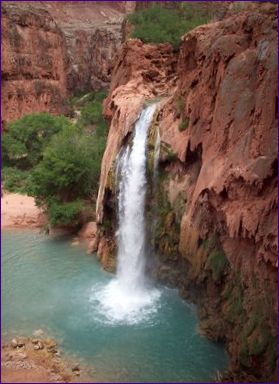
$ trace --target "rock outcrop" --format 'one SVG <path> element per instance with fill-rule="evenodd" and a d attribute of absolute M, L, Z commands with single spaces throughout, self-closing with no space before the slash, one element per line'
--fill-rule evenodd
<path fill-rule="evenodd" d="M 185 276 L 180 277 L 180 288 L 185 294 L 195 296 L 190 292 L 197 289 L 199 294 L 196 299 L 200 305 L 201 328 L 215 340 L 226 340 L 231 358 L 231 379 L 254 380 L 273 380 L 276 366 L 277 312 L 277 168 L 277 88 L 274 80 L 277 76 L 277 21 L 273 6 L 267 5 L 261 12 L 243 13 L 223 21 L 198 28 L 184 37 L 178 64 L 179 84 L 172 101 L 162 112 L 162 118 L 159 123 L 163 142 L 169 144 L 177 159 L 166 166 L 169 175 L 164 182 L 170 210 L 174 215 L 172 219 L 181 228 L 177 246 L 184 268 Z M 169 257 L 165 256 L 166 264 L 172 264 L 175 251 L 170 248 Z M 175 232 L 166 242 L 165 250 L 177 240 Z M 164 239 L 159 239 L 158 246 L 163 249 Z"/>
<path fill-rule="evenodd" d="M 27 113 L 46 111 L 54 113 L 60 113 L 63 109 L 63 101 L 67 95 L 66 74 L 67 63 L 66 58 L 66 48 L 64 39 L 61 31 L 53 19 L 45 9 L 35 9 L 31 6 L 24 6 L 6 3 L 2 7 L 2 117 L 3 121 L 7 121 L 14 120 Z"/>
<path fill-rule="evenodd" d="M 277 27 L 276 5 L 264 4 L 251 11 L 244 11 L 222 21 L 198 27 L 183 37 L 177 65 L 175 55 L 169 50 L 167 55 L 157 47 L 129 41 L 125 44 L 113 72 L 111 90 L 105 105 L 105 115 L 112 120 L 103 162 L 97 210 L 97 218 L 107 240 L 113 232 L 114 192 L 114 160 L 122 144 L 127 140 L 144 101 L 158 95 L 162 97 L 158 113 L 151 130 L 159 128 L 161 136 L 161 153 L 157 194 L 152 203 L 158 202 L 158 212 L 155 245 L 158 254 L 155 275 L 163 281 L 179 287 L 182 295 L 197 302 L 201 321 L 201 330 L 212 339 L 226 342 L 230 358 L 229 373 L 224 374 L 223 380 L 271 381 L 276 379 L 277 353 L 277 131 Z M 164 64 L 161 59 L 165 56 L 169 57 Z"/>
<path fill-rule="evenodd" d="M 116 62 L 112 76 L 112 80 L 109 95 L 105 102 L 104 109 L 104 114 L 106 118 L 111 120 L 111 125 L 107 141 L 107 145 L 103 158 L 100 185 L 97 202 L 97 221 L 101 222 L 103 218 L 104 199 L 105 193 L 109 193 L 111 186 L 109 174 L 116 156 L 123 143 L 133 128 L 133 125 L 137 119 L 145 101 L 168 95 L 174 89 L 177 78 L 176 72 L 177 62 L 177 56 L 170 45 L 166 44 L 161 44 L 157 46 L 151 45 L 145 45 L 139 40 L 133 39 L 128 41 L 124 44 Z"/>
<path fill-rule="evenodd" d="M 1 383 L 19 383 L 23 382 L 34 383 L 46 382 L 44 383 L 70 382 L 89 382 L 96 379 L 87 367 L 75 359 L 63 356 L 61 358 L 61 353 L 58 349 L 57 343 L 54 339 L 37 337 L 17 337 L 8 342 L 2 342 L 1 349 Z"/>
<path fill-rule="evenodd" d="M 87 90 L 97 90 L 101 88 L 108 87 L 114 58 L 120 46 L 122 39 L 122 24 L 125 14 L 134 10 L 128 2 L 79 2 L 70 1 L 66 3 L 56 2 L 41 2 L 56 21 L 65 38 L 69 63 L 67 74 L 67 83 L 70 91 L 75 92 Z"/>
<path fill-rule="evenodd" d="M 98 90 L 109 85 L 114 60 L 122 40 L 122 24 L 125 14 L 131 12 L 136 6 L 129 2 L 58 2 L 38 1 L 34 2 L 22 1 L 16 2 L 2 2 L 2 77 L 3 81 L 2 94 L 2 122 L 14 120 L 27 113 L 47 111 L 53 113 L 63 113 L 67 112 L 66 98 L 74 93 L 82 91 Z"/>

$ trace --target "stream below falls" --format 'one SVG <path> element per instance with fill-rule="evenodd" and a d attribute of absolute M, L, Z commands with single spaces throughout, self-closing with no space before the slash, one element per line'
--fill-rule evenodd
<path fill-rule="evenodd" d="M 103 270 L 94 255 L 87 255 L 83 246 L 72 246 L 69 238 L 55 238 L 41 234 L 35 230 L 7 230 L 2 232 L 2 330 L 5 338 L 17 335 L 30 335 L 37 329 L 43 329 L 44 335 L 56 338 L 64 353 L 79 359 L 94 368 L 95 376 L 103 381 L 166 381 L 209 381 L 214 379 L 217 370 L 222 370 L 227 367 L 228 359 L 223 347 L 214 343 L 199 335 L 197 330 L 198 322 L 195 307 L 181 299 L 175 290 L 158 285 L 154 288 L 157 294 L 152 306 L 141 312 L 132 321 L 107 315 L 100 301 L 95 298 L 116 278 Z"/>

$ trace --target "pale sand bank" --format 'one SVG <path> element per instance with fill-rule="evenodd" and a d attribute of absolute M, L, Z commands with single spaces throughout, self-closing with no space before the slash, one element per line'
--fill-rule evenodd
<path fill-rule="evenodd" d="M 38 227 L 43 225 L 47 222 L 45 216 L 39 208 L 35 204 L 34 198 L 32 197 L 15 193 L 5 193 L 1 198 L 1 228 L 14 227 Z"/>

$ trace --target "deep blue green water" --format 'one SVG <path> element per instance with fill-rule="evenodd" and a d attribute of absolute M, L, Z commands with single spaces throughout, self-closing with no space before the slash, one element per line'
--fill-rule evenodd
<path fill-rule="evenodd" d="M 188 304 L 179 297 L 176 291 L 163 287 L 157 287 L 160 293 L 154 309 L 138 323 L 130 324 L 108 322 L 93 298 L 94 290 L 109 283 L 114 277 L 103 271 L 94 256 L 88 256 L 82 247 L 72 247 L 69 239 L 56 239 L 40 234 L 35 231 L 9 231 L 2 232 L 2 323 L 4 335 L 9 336 L 13 334 L 30 335 L 37 329 L 43 329 L 45 334 L 56 338 L 65 352 L 78 357 L 95 369 L 96 377 L 106 381 L 195 381 L 209 381 L 214 379 L 217 370 L 226 369 L 227 357 L 223 348 L 200 336 L 197 331 L 197 318 L 194 306 Z"/>

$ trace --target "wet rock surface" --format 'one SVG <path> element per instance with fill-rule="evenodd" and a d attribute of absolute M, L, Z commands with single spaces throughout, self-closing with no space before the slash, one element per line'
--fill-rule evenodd
<path fill-rule="evenodd" d="M 105 103 L 105 115 L 112 120 L 102 168 L 101 182 L 97 204 L 97 219 L 104 234 L 100 244 L 108 240 L 113 232 L 113 210 L 115 205 L 114 194 L 114 160 L 122 144 L 126 141 L 145 100 L 158 95 L 162 97 L 154 126 L 159 127 L 161 136 L 161 152 L 157 193 L 158 215 L 155 244 L 158 255 L 153 273 L 160 280 L 180 288 L 181 295 L 198 303 L 202 332 L 212 339 L 226 343 L 230 357 L 230 369 L 223 376 L 223 381 L 272 381 L 276 379 L 277 344 L 277 145 L 277 88 L 275 80 L 277 75 L 277 24 L 276 6 L 263 4 L 220 21 L 199 27 L 184 36 L 177 63 L 174 55 L 159 48 L 155 49 L 136 41 L 128 41 L 123 47 L 113 73 L 110 93 Z"/>

